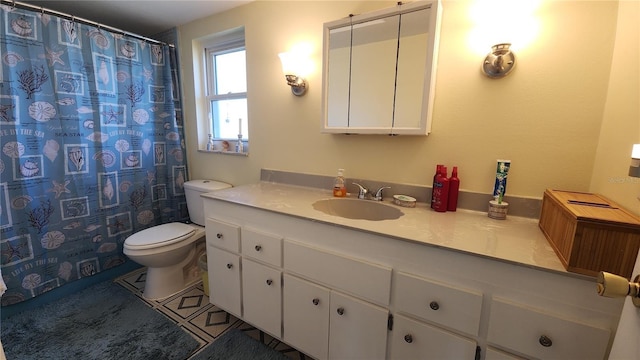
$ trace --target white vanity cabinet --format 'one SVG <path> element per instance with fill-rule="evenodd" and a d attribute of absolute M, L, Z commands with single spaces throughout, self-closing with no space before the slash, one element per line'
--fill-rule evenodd
<path fill-rule="evenodd" d="M 606 359 L 624 300 L 598 297 L 594 280 L 585 276 L 472 254 L 383 234 L 381 224 L 358 228 L 364 220 L 353 221 L 355 225 L 335 224 L 313 218 L 309 210 L 289 214 L 286 206 L 274 207 L 274 196 L 260 192 L 250 196 L 237 189 L 217 192 L 205 201 L 207 244 L 211 298 L 213 303 L 267 332 L 295 348 L 317 359 L 475 359 L 478 355 L 481 360 L 512 359 Z M 482 223 L 487 216 L 470 220 Z M 215 198 L 226 193 L 230 194 L 226 199 Z M 511 241 L 505 237 L 495 241 Z M 239 198 L 250 206 L 237 202 Z"/>

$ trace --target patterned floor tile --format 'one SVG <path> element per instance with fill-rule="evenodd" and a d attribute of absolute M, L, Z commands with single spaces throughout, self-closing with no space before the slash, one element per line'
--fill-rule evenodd
<path fill-rule="evenodd" d="M 156 300 L 149 300 L 144 298 L 143 294 L 146 275 L 146 267 L 124 275 L 115 281 L 149 304 L 154 309 L 164 314 L 189 333 L 201 344 L 198 351 L 212 342 L 231 328 L 238 328 L 255 339 L 279 351 L 290 359 L 301 360 L 312 359 L 307 356 L 268 334 L 248 324 L 210 303 L 208 297 L 204 292 L 204 288 L 201 281 L 190 286 L 178 293 L 164 299 Z"/>

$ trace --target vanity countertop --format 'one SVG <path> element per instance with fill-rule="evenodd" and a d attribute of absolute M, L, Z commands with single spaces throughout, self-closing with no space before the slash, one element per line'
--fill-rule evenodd
<path fill-rule="evenodd" d="M 406 241 L 442 248 L 520 265 L 582 278 L 583 275 L 567 272 L 539 228 L 537 219 L 510 216 L 505 220 L 495 220 L 488 217 L 486 212 L 459 209 L 455 212 L 442 213 L 433 211 L 426 203 L 418 203 L 415 208 L 400 207 L 387 200 L 383 203 L 398 207 L 405 214 L 398 219 L 379 221 L 355 220 L 329 215 L 314 209 L 312 205 L 315 201 L 332 197 L 332 193 L 327 190 L 267 182 L 260 182 L 255 184 L 245 185 L 203 194 L 202 197 L 220 200 L 333 225 L 367 232 Z"/>

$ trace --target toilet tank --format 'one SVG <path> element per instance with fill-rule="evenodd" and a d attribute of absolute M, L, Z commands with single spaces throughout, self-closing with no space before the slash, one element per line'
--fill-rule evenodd
<path fill-rule="evenodd" d="M 212 180 L 191 180 L 184 183 L 186 200 L 191 222 L 204 227 L 205 221 L 203 201 L 201 194 L 232 187 L 232 185 L 223 182 Z"/>

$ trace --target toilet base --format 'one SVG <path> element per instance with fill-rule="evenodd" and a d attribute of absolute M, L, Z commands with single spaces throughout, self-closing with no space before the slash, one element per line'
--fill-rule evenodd
<path fill-rule="evenodd" d="M 144 298 L 150 300 L 160 300 L 166 298 L 179 292 L 198 281 L 198 276 L 193 276 L 194 274 L 187 273 L 188 263 L 194 260 L 196 251 L 195 246 L 190 252 L 185 261 L 175 265 L 166 267 L 147 267 L 145 283 L 143 294 Z"/>

